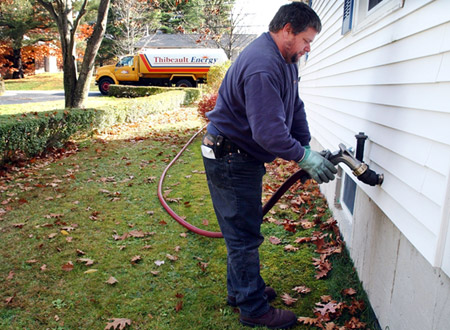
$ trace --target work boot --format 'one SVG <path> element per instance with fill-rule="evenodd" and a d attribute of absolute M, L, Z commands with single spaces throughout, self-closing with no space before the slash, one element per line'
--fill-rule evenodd
<path fill-rule="evenodd" d="M 277 295 L 274 289 L 270 287 L 266 287 L 264 291 L 264 292 L 267 296 L 268 301 L 270 302 L 274 300 L 277 296 Z M 237 307 L 236 300 L 236 298 L 232 296 L 228 296 L 227 301 L 228 306 Z"/>
<path fill-rule="evenodd" d="M 241 315 L 240 317 L 240 321 L 243 325 L 253 327 L 264 326 L 270 329 L 287 329 L 293 327 L 297 322 L 297 318 L 295 314 L 290 311 L 280 309 L 276 309 L 271 306 L 268 312 L 260 317 L 254 318 L 245 317 Z"/>

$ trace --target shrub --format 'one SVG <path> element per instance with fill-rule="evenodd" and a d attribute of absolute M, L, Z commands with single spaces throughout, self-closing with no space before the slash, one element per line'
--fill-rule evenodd
<path fill-rule="evenodd" d="M 222 81 L 225 76 L 226 73 L 231 64 L 231 61 L 227 61 L 223 63 L 218 65 L 213 65 L 210 69 L 208 73 L 206 91 L 210 94 L 217 93 L 221 84 Z"/>
<path fill-rule="evenodd" d="M 215 94 L 207 94 L 202 97 L 198 104 L 198 109 L 197 109 L 199 114 L 204 121 L 208 122 L 208 120 L 206 116 L 206 113 L 214 109 L 216 102 L 218 94 L 214 93 Z"/>
<path fill-rule="evenodd" d="M 109 92 L 108 90 L 110 96 L 132 98 L 150 96 L 168 92 L 173 91 L 183 91 L 185 94 L 185 98 L 183 102 L 184 106 L 192 103 L 199 99 L 201 93 L 199 89 L 195 88 L 176 88 L 170 87 L 148 86 L 138 86 L 116 85 L 110 85 Z"/>
<path fill-rule="evenodd" d="M 23 156 L 28 157 L 37 155 L 43 152 L 49 148 L 57 148 L 62 147 L 67 140 L 76 133 L 81 133 L 91 131 L 97 115 L 97 111 L 92 109 L 73 109 L 69 111 L 67 110 L 52 111 L 46 112 L 25 113 L 20 116 L 5 116 L 0 119 L 0 152 L 1 158 L 0 163 L 4 163 L 12 161 Z"/>
<path fill-rule="evenodd" d="M 190 91 L 186 89 L 176 88 L 153 96 L 113 102 L 106 102 L 103 109 L 75 109 L 44 112 L 24 113 L 20 115 L 9 115 L 0 116 L 0 165 L 20 158 L 36 156 L 50 148 L 57 148 L 63 146 L 73 135 L 89 133 L 95 131 L 106 131 L 114 125 L 126 122 L 137 122 L 152 114 L 179 107 L 187 101 L 198 97 L 199 91 Z"/>

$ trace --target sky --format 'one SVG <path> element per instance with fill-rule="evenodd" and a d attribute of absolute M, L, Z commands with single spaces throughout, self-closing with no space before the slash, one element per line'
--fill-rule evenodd
<path fill-rule="evenodd" d="M 268 31 L 268 26 L 273 17 L 281 5 L 287 4 L 291 2 L 287 0 L 235 0 L 235 15 L 239 15 L 239 17 L 242 17 L 242 25 L 246 27 L 244 32 L 248 33 L 252 33 L 259 34 Z M 237 24 L 241 26 L 241 23 Z"/>

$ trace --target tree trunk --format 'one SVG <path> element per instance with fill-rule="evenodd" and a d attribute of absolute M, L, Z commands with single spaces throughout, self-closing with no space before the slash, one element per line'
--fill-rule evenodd
<path fill-rule="evenodd" d="M 21 50 L 23 49 L 19 48 L 17 49 L 13 49 L 13 68 L 15 69 L 13 73 L 13 79 L 17 79 L 24 78 L 23 63 L 22 64 Z"/>
<path fill-rule="evenodd" d="M 105 32 L 110 0 L 100 0 L 97 19 L 93 34 L 88 40 L 79 77 L 77 77 L 77 71 L 75 49 L 76 30 L 81 19 L 85 12 L 87 0 L 84 0 L 78 15 L 74 22 L 73 15 L 72 0 L 64 0 L 65 6 L 55 4 L 46 0 L 36 0 L 40 3 L 48 10 L 57 23 L 60 36 L 63 58 L 65 105 L 66 108 L 82 108 L 87 97 L 89 89 L 90 79 L 92 75 L 94 67 L 94 61 Z"/>
<path fill-rule="evenodd" d="M 111 0 L 101 0 L 98 12 L 97 21 L 92 35 L 88 40 L 78 80 L 73 98 L 71 107 L 82 108 L 84 103 L 88 96 L 91 79 L 94 69 L 95 58 L 97 54 L 106 30 L 106 26 L 110 1 Z"/>

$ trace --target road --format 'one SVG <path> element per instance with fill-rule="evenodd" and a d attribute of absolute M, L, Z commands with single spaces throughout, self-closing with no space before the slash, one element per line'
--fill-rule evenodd
<path fill-rule="evenodd" d="M 15 104 L 38 102 L 53 101 L 60 100 L 64 100 L 64 90 L 42 91 L 7 91 L 0 97 L 0 105 Z M 89 92 L 88 96 L 101 96 L 101 93 L 97 91 L 92 91 L 94 92 Z"/>

